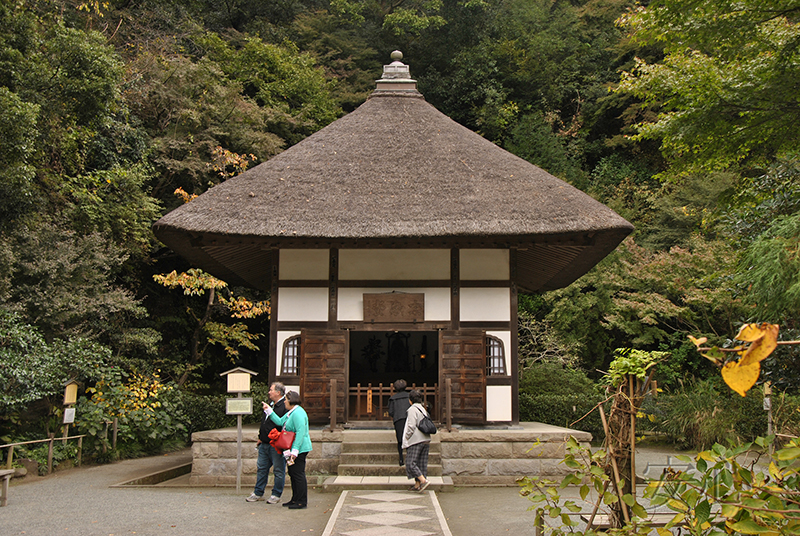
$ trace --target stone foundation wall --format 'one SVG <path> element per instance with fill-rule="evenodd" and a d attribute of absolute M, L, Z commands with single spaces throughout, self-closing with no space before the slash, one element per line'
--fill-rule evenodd
<path fill-rule="evenodd" d="M 591 434 L 559 427 L 535 423 L 521 423 L 520 425 L 503 429 L 455 429 L 450 432 L 441 429 L 434 437 L 434 441 L 440 442 L 443 476 L 451 476 L 455 485 L 513 485 L 516 479 L 523 476 L 562 476 L 567 469 L 561 463 L 565 450 L 565 440 L 571 436 L 585 445 L 591 440 Z M 230 486 L 236 483 L 237 434 L 235 428 L 199 432 L 193 435 L 193 458 L 190 486 Z M 313 449 L 307 459 L 307 473 L 313 485 L 315 474 L 331 475 L 337 473 L 343 435 L 342 431 L 311 430 Z M 241 485 L 246 487 L 255 485 L 257 453 L 254 447 L 258 430 L 253 424 L 243 429 L 242 442 L 242 468 Z"/>
<path fill-rule="evenodd" d="M 223 429 L 199 432 L 192 434 L 192 471 L 190 477 L 190 486 L 231 486 L 236 484 L 237 450 L 237 433 L 236 428 Z M 333 432 L 312 430 L 310 433 L 313 449 L 308 455 L 306 469 L 307 474 L 336 474 L 341 451 L 342 431 Z M 251 425 L 243 428 L 242 441 L 242 471 L 240 483 L 244 487 L 255 485 L 256 475 L 257 452 L 255 445 L 258 435 L 258 428 Z"/>
<path fill-rule="evenodd" d="M 451 476 L 455 485 L 513 485 L 516 479 L 523 476 L 564 476 L 567 468 L 561 463 L 565 453 L 565 440 L 571 436 L 583 444 L 588 444 L 592 434 L 536 423 L 524 423 L 520 426 L 502 430 L 467 430 L 441 431 L 438 435 L 441 442 L 442 467 L 444 475 Z"/>

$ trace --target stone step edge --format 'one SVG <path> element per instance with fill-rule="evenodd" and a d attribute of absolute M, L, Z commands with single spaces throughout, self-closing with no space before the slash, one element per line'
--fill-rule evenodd
<path fill-rule="evenodd" d="M 319 489 L 324 492 L 338 493 L 344 490 L 401 490 L 406 491 L 412 483 L 408 478 L 399 476 L 385 477 L 364 476 L 366 477 L 352 476 L 346 476 L 346 480 L 336 480 L 343 478 L 340 476 L 336 477 L 328 477 Z M 431 483 L 426 490 L 444 492 L 453 492 L 455 487 L 452 478 L 448 476 L 436 476 L 430 475 Z M 390 480 L 384 482 L 380 481 L 388 478 Z"/>

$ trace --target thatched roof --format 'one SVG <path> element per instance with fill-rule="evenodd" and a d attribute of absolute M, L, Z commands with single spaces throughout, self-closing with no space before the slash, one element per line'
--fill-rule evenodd
<path fill-rule="evenodd" d="M 380 87 L 361 107 L 266 162 L 215 187 L 160 219 L 154 226 L 155 236 L 194 264 L 232 283 L 269 289 L 270 275 L 266 269 L 274 248 L 383 247 L 518 247 L 515 281 L 522 290 L 536 291 L 563 287 L 582 275 L 617 246 L 634 227 L 609 208 L 541 169 L 509 153 L 452 120 L 427 103 L 413 87 L 398 85 Z"/>

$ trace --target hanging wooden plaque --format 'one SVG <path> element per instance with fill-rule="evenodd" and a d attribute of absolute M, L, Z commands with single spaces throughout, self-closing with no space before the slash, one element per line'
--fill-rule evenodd
<path fill-rule="evenodd" d="M 364 322 L 373 323 L 415 323 L 424 321 L 424 293 L 388 293 L 386 294 L 363 294 L 363 304 Z"/>

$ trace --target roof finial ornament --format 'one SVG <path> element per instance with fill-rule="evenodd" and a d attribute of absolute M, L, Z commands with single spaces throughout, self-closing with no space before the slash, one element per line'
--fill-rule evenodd
<path fill-rule="evenodd" d="M 398 50 L 394 50 L 390 56 L 393 61 L 388 65 L 383 65 L 383 73 L 381 79 L 377 81 L 377 86 L 373 96 L 377 96 L 390 94 L 394 96 L 408 96 L 421 97 L 416 88 L 416 81 L 411 78 L 408 65 L 402 63 L 403 53 Z"/>

